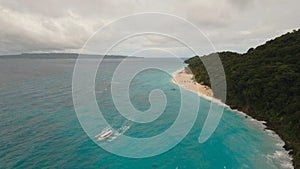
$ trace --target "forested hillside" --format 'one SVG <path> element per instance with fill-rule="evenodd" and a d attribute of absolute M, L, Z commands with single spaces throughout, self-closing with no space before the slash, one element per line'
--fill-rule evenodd
<path fill-rule="evenodd" d="M 275 130 L 282 138 L 286 143 L 286 149 L 292 149 L 292 156 L 293 154 L 295 168 L 300 168 L 300 29 L 269 41 L 258 47 L 249 49 L 247 53 L 241 54 L 230 52 L 220 52 L 219 55 L 225 70 L 227 86 L 227 98 L 226 103 L 232 107 L 241 110 L 257 119 L 266 121 L 268 128 Z M 196 56 L 185 61 L 194 74 L 197 81 L 210 86 L 209 78 L 203 64 L 198 56 Z M 209 59 L 209 55 L 202 58 Z"/>

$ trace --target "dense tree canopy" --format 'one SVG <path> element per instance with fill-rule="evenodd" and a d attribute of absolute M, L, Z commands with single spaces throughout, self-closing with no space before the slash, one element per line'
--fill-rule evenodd
<path fill-rule="evenodd" d="M 293 149 L 294 164 L 296 168 L 300 168 L 300 29 L 269 41 L 262 45 L 255 48 L 250 48 L 247 53 L 241 54 L 230 52 L 222 52 L 218 53 L 223 64 L 226 76 L 227 88 L 227 98 L 226 103 L 232 107 L 237 108 L 260 120 L 266 121 L 269 128 L 274 129 L 283 139 L 286 143 L 286 149 Z M 200 59 L 209 59 L 209 55 L 200 58 L 196 56 L 185 61 L 194 74 L 197 81 L 205 84 L 210 85 L 209 77 L 204 66 Z"/>

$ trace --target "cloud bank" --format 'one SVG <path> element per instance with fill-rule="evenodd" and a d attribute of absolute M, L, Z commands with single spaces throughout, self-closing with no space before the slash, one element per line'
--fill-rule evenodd
<path fill-rule="evenodd" d="M 300 18 L 300 14 L 297 10 L 300 5 L 300 0 L 266 0 L 262 1 L 256 0 L 189 0 L 185 1 L 173 0 L 160 1 L 146 0 L 125 0 L 121 1 L 95 0 L 86 1 L 74 0 L 68 0 L 64 1 L 56 0 L 45 0 L 41 1 L 33 0 L 26 0 L 10 1 L 0 0 L 0 54 L 12 54 L 28 52 L 79 52 L 86 41 L 96 30 L 108 23 L 122 16 L 143 12 L 158 12 L 167 13 L 181 17 L 191 22 L 201 29 L 215 45 L 217 51 L 230 50 L 241 52 L 246 52 L 248 48 L 256 46 L 271 38 L 273 38 L 288 31 L 299 28 Z M 166 39 L 152 36 L 154 37 L 142 37 L 131 40 L 124 44 L 115 53 L 125 55 L 133 51 L 128 48 L 133 49 L 138 46 L 149 48 L 158 46 L 172 51 L 181 50 L 180 55 L 189 57 L 190 53 L 186 52 L 174 43 L 166 41 Z M 109 33 L 104 38 L 111 39 L 120 29 L 117 28 Z M 174 30 L 167 25 L 158 25 L 164 30 L 172 31 Z M 206 50 L 205 43 L 203 45 L 204 53 L 209 53 L 214 51 Z"/>

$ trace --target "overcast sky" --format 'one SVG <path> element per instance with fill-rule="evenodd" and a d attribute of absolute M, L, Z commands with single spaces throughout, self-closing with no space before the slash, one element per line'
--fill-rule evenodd
<path fill-rule="evenodd" d="M 251 48 L 263 43 L 267 40 L 292 30 L 300 28 L 300 14 L 299 10 L 300 0 L 185 0 L 166 0 L 162 1 L 148 0 L 124 0 L 120 1 L 104 0 L 91 0 L 87 1 L 77 0 L 0 0 L 0 54 L 10 54 L 30 52 L 79 52 L 87 40 L 98 30 L 103 26 L 123 16 L 144 12 L 160 12 L 178 16 L 196 25 L 212 43 L 217 51 L 229 50 L 239 52 L 244 52 Z M 161 51 L 177 52 L 182 56 L 188 56 L 192 54 L 184 50 L 170 38 L 154 35 L 143 35 L 145 36 L 134 37 L 125 41 L 113 50 L 111 54 L 121 54 L 125 55 L 143 53 L 138 51 L 161 47 Z M 180 24 L 176 25 L 165 24 L 158 22 L 162 32 L 168 31 L 171 33 L 176 32 L 186 33 L 187 37 L 194 41 L 196 46 L 198 40 L 185 26 Z M 120 31 L 126 31 L 118 27 L 131 28 L 127 25 L 115 24 L 113 28 L 108 29 L 112 32 L 96 37 L 109 41 L 115 41 Z M 202 54 L 207 54 L 214 51 L 209 47 L 210 43 L 199 43 L 202 49 Z M 155 21 L 145 19 L 145 23 L 153 25 Z"/>

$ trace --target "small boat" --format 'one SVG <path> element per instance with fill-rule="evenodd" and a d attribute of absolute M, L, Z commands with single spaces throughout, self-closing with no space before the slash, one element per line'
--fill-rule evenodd
<path fill-rule="evenodd" d="M 101 141 L 106 139 L 110 136 L 112 135 L 113 131 L 112 129 L 107 129 L 109 130 L 105 131 L 102 133 L 96 136 L 97 137 L 97 141 Z"/>

